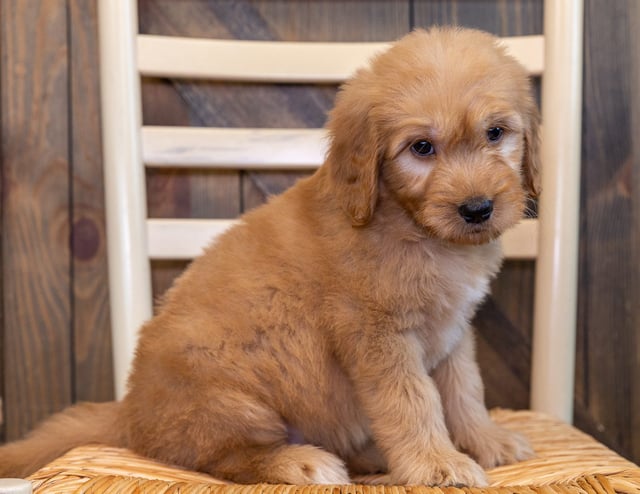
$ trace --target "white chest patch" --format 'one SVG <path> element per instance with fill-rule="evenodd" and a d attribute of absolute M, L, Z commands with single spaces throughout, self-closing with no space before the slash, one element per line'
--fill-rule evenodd
<path fill-rule="evenodd" d="M 491 277 L 489 272 L 475 272 L 471 266 L 462 262 L 455 266 L 448 266 L 447 275 L 450 281 L 449 290 L 442 294 L 450 300 L 450 304 L 447 309 L 438 320 L 433 320 L 429 330 L 422 337 L 425 350 L 425 365 L 428 370 L 432 369 L 456 347 L 462 337 L 475 313 L 479 303 L 485 298 L 489 290 L 489 285 Z"/>
<path fill-rule="evenodd" d="M 464 290 L 465 294 L 464 300 L 466 301 L 462 302 L 467 306 L 475 307 L 484 297 L 488 290 L 488 286 L 489 282 L 488 278 L 484 277 L 477 277 L 474 283 L 467 284 Z"/>

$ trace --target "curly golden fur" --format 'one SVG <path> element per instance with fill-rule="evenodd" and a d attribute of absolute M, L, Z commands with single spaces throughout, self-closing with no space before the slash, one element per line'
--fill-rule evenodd
<path fill-rule="evenodd" d="M 473 30 L 437 28 L 408 34 L 344 85 L 328 121 L 330 142 L 325 164 L 313 175 L 243 217 L 238 225 L 213 243 L 172 286 L 155 317 L 142 328 L 126 398 L 120 403 L 76 406 L 54 417 L 24 440 L 0 448 L 0 475 L 24 475 L 72 446 L 95 441 L 128 447 L 141 454 L 243 483 L 346 483 L 354 473 L 388 472 L 388 481 L 402 484 L 485 485 L 484 468 L 530 457 L 527 440 L 492 423 L 485 408 L 470 322 L 502 260 L 498 237 L 521 218 L 527 196 L 538 193 L 537 139 L 538 115 L 525 70 L 488 34 Z"/>

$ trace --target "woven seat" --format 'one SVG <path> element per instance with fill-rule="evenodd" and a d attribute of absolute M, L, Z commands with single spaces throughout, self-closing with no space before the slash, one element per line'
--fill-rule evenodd
<path fill-rule="evenodd" d="M 489 470 L 490 487 L 467 489 L 375 485 L 382 480 L 377 477 L 357 479 L 361 483 L 344 486 L 324 486 L 241 485 L 229 483 L 203 474 L 165 465 L 139 456 L 126 449 L 97 446 L 88 446 L 74 449 L 31 476 L 35 492 L 63 493 L 158 493 L 275 494 L 356 493 L 360 494 L 449 493 L 499 494 L 514 493 L 611 493 L 640 494 L 640 467 L 621 457 L 592 438 L 569 425 L 540 413 L 528 411 L 493 410 L 492 415 L 495 421 L 508 428 L 522 432 L 530 439 L 537 455 L 528 461 Z"/>

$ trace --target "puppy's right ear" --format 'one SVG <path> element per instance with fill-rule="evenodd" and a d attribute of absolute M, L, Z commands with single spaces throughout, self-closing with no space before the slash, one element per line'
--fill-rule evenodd
<path fill-rule="evenodd" d="M 526 119 L 525 125 L 526 125 L 524 138 L 525 144 L 525 150 L 523 158 L 523 163 L 524 185 L 529 196 L 533 199 L 537 199 L 541 191 L 540 174 L 540 138 L 539 134 L 540 126 L 540 114 L 535 102 L 532 98 L 525 113 Z"/>
<path fill-rule="evenodd" d="M 362 72 L 357 74 L 355 79 L 345 84 L 337 95 L 335 107 L 330 114 L 327 126 L 329 133 L 330 143 L 325 166 L 329 167 L 329 173 L 333 188 L 342 207 L 349 217 L 354 226 L 362 226 L 369 222 L 373 214 L 378 194 L 378 177 L 381 152 L 378 138 L 371 117 L 371 98 L 367 90 L 358 83 L 366 75 Z"/>

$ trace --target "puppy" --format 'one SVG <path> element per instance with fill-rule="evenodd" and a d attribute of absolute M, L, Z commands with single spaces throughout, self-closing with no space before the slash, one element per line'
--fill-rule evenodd
<path fill-rule="evenodd" d="M 23 476 L 72 447 L 91 442 L 127 447 L 147 456 L 242 483 L 345 484 L 355 473 L 388 472 L 388 481 L 399 484 L 485 485 L 484 468 L 521 460 L 532 455 L 527 440 L 492 423 L 483 403 L 483 387 L 474 356 L 471 320 L 501 264 L 500 234 L 520 220 L 527 196 L 538 193 L 538 116 L 526 73 L 490 35 L 469 29 L 435 29 L 410 33 L 344 85 L 328 121 L 330 144 L 325 163 L 315 174 L 242 218 L 239 224 L 213 243 L 172 286 L 156 316 L 142 328 L 126 398 L 120 403 L 78 405 L 53 417 L 26 439 L 0 448 L 0 476 Z"/>

